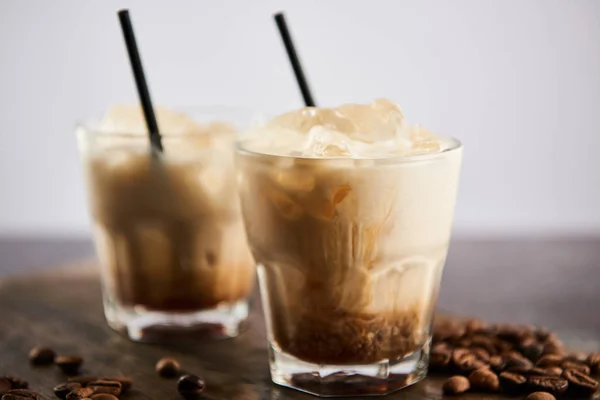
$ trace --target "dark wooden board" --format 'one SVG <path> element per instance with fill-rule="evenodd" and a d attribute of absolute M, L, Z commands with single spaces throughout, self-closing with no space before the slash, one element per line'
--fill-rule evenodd
<path fill-rule="evenodd" d="M 257 295 L 253 299 L 248 329 L 236 339 L 173 345 L 155 345 L 134 343 L 107 327 L 102 312 L 99 283 L 94 269 L 83 264 L 39 274 L 0 280 L 0 299 L 2 322 L 0 330 L 0 374 L 12 374 L 28 379 L 31 387 L 50 399 L 54 397 L 50 388 L 66 379 L 55 367 L 30 367 L 27 357 L 28 350 L 36 344 L 49 345 L 62 354 L 82 355 L 85 360 L 83 373 L 97 375 L 124 375 L 133 377 L 135 390 L 122 399 L 176 399 L 175 381 L 159 378 L 154 371 L 156 361 L 166 355 L 177 357 L 186 370 L 203 376 L 207 382 L 207 393 L 211 398 L 244 400 L 265 399 L 310 399 L 315 397 L 277 386 L 270 382 L 263 320 Z M 408 399 L 440 399 L 440 384 L 435 378 L 389 397 Z"/>
<path fill-rule="evenodd" d="M 33 389 L 39 390 L 48 400 L 54 398 L 51 388 L 65 379 L 55 367 L 33 368 L 28 364 L 27 351 L 36 344 L 53 346 L 59 353 L 80 355 L 85 358 L 84 372 L 97 375 L 124 375 L 133 377 L 135 390 L 122 399 L 178 399 L 174 381 L 158 378 L 154 370 L 155 361 L 167 355 L 179 358 L 186 370 L 203 376 L 208 384 L 207 398 L 242 400 L 267 399 L 312 399 L 316 397 L 274 385 L 270 382 L 262 313 L 257 295 L 253 299 L 249 328 L 239 338 L 228 340 L 170 345 L 137 344 L 114 332 L 106 325 L 103 315 L 97 271 L 91 263 L 80 263 L 31 275 L 0 278 L 0 374 L 14 374 L 27 379 Z M 526 246 L 507 246 L 507 259 L 513 259 L 499 275 L 497 269 L 489 269 L 476 265 L 480 261 L 498 266 L 502 262 L 493 257 L 499 246 L 482 251 L 473 244 L 462 244 L 461 256 L 452 255 L 444 281 L 446 291 L 449 287 L 457 295 L 441 300 L 442 307 L 465 303 L 464 311 L 484 318 L 488 312 L 493 320 L 504 319 L 512 308 L 516 320 L 547 324 L 567 334 L 566 342 L 584 350 L 599 350 L 597 332 L 599 321 L 597 315 L 598 291 L 593 288 L 600 288 L 600 262 L 598 241 L 576 246 L 568 257 L 561 252 L 562 247 L 544 249 L 534 243 L 533 250 Z M 418 384 L 385 397 L 391 399 L 441 399 L 441 378 L 430 377 Z M 523 281 L 540 281 L 544 287 L 514 295 L 514 289 L 522 286 Z M 505 399 L 499 395 L 471 394 L 460 399 Z M 552 312 L 557 297 L 569 300 Z M 563 292 L 547 293 L 549 281 L 553 288 L 563 288 Z M 477 285 L 462 283 L 466 272 Z M 476 298 L 467 303 L 469 287 Z M 503 292 L 507 301 L 504 305 L 497 302 Z M 542 266 L 538 258 L 547 258 L 556 255 Z M 476 297 L 482 293 L 488 293 L 482 301 Z M 530 270 L 522 268 L 531 262 Z M 462 267 L 466 261 L 469 269 Z M 580 308 L 585 302 L 589 307 Z"/>

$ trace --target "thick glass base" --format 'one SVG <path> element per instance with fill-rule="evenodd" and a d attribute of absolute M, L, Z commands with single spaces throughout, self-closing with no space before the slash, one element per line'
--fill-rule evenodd
<path fill-rule="evenodd" d="M 374 364 L 362 365 L 321 365 L 304 362 L 272 346 L 269 348 L 271 376 L 274 383 L 321 397 L 364 396 L 385 395 L 411 385 L 420 381 L 426 376 L 428 361 L 428 346 L 402 359 L 391 362 L 386 361 Z"/>
<path fill-rule="evenodd" d="M 212 309 L 181 313 L 162 311 L 151 311 L 140 306 L 130 307 L 121 305 L 109 299 L 104 299 L 104 306 L 105 315 L 110 327 L 128 336 L 131 340 L 139 342 L 152 342 L 156 343 L 190 341 L 202 339 L 218 339 L 235 337 L 243 330 L 244 322 L 248 315 L 248 304 L 245 299 L 231 304 L 221 305 Z"/>

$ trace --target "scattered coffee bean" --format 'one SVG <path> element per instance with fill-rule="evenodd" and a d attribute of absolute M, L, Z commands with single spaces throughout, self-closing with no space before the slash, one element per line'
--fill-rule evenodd
<path fill-rule="evenodd" d="M 472 388 L 477 389 L 481 391 L 488 392 L 495 392 L 499 390 L 500 386 L 499 379 L 497 375 L 486 367 L 484 367 L 474 371 L 470 374 L 468 379 L 470 383 Z"/>
<path fill-rule="evenodd" d="M 59 356 L 55 358 L 56 365 L 60 368 L 63 373 L 69 375 L 73 375 L 77 373 L 83 362 L 83 358 L 76 356 Z"/>
<path fill-rule="evenodd" d="M 115 396 L 110 394 L 104 393 L 99 393 L 101 394 L 96 394 L 92 395 L 90 399 L 93 400 L 118 400 L 118 397 Z"/>
<path fill-rule="evenodd" d="M 444 393 L 450 395 L 464 393 L 470 389 L 470 384 L 469 380 L 465 377 L 461 376 L 453 376 L 448 379 L 444 384 L 442 388 Z"/>
<path fill-rule="evenodd" d="M 485 336 L 481 334 L 476 334 L 478 335 L 473 336 L 472 341 L 472 345 L 471 343 L 472 348 L 480 348 L 485 350 L 490 356 L 497 353 L 496 345 L 495 347 L 493 340 L 489 337 Z"/>
<path fill-rule="evenodd" d="M 448 366 L 450 362 L 451 356 L 452 351 L 447 348 L 435 348 L 431 350 L 430 356 L 430 360 L 429 364 L 431 369 L 435 371 L 443 372 L 443 371 L 447 370 Z"/>
<path fill-rule="evenodd" d="M 492 392 L 500 390 L 507 393 L 516 394 L 538 391 L 534 396 L 558 396 L 566 392 L 567 396 L 588 396 L 597 390 L 599 383 L 590 378 L 589 374 L 600 374 L 600 353 L 588 355 L 581 353 L 566 353 L 564 346 L 556 334 L 545 329 L 528 326 L 508 325 L 488 325 L 478 320 L 470 320 L 463 324 L 449 321 L 435 327 L 430 355 L 430 368 L 432 372 L 453 373 L 468 376 L 469 386 L 466 390 L 478 392 Z M 451 394 L 460 393 L 462 389 L 453 389 L 452 384 L 460 377 L 453 377 L 444 384 L 444 393 Z M 464 376 L 462 380 L 464 387 Z"/>
<path fill-rule="evenodd" d="M 72 376 L 68 378 L 68 382 L 74 382 L 79 383 L 84 387 L 88 385 L 91 382 L 97 381 L 99 379 L 95 376 L 87 375 L 79 375 L 77 376 Z"/>
<path fill-rule="evenodd" d="M 528 395 L 525 400 L 556 400 L 555 396 L 549 393 L 545 392 L 535 392 Z"/>
<path fill-rule="evenodd" d="M 521 342 L 519 346 L 522 353 L 526 358 L 533 362 L 537 361 L 541 356 L 543 354 L 544 348 L 543 344 L 539 343 L 534 337 L 528 337 L 522 342 Z"/>
<path fill-rule="evenodd" d="M 88 384 L 87 387 L 93 390 L 95 394 L 110 394 L 118 397 L 121 393 L 121 383 L 114 381 L 96 381 Z"/>
<path fill-rule="evenodd" d="M 520 367 L 529 368 L 533 367 L 533 363 L 528 359 L 524 356 L 518 352 L 513 350 L 508 353 L 505 358 L 507 368 L 516 367 Z"/>
<path fill-rule="evenodd" d="M 94 394 L 94 393 L 93 389 L 85 387 L 84 387 L 77 389 L 67 394 L 66 399 L 67 400 L 81 400 L 85 398 L 88 398 Z"/>
<path fill-rule="evenodd" d="M 484 362 L 478 359 L 470 350 L 462 348 L 458 348 L 453 351 L 451 359 L 452 359 L 452 362 L 456 369 L 462 373 L 467 374 L 472 372 L 487 365 Z"/>
<path fill-rule="evenodd" d="M 516 373 L 510 372 L 502 372 L 499 376 L 500 388 L 501 386 L 502 390 L 508 393 L 521 393 L 525 391 L 527 386 L 527 378 L 524 376 Z"/>
<path fill-rule="evenodd" d="M 56 396 L 61 399 L 66 399 L 66 398 L 69 393 L 82 387 L 81 383 L 75 382 L 67 382 L 58 385 L 54 387 L 53 391 Z"/>
<path fill-rule="evenodd" d="M 489 352 L 484 349 L 480 347 L 477 347 L 472 349 L 473 354 L 481 361 L 485 363 L 489 363 L 490 359 L 490 355 Z"/>
<path fill-rule="evenodd" d="M 12 390 L 13 389 L 27 389 L 29 385 L 28 381 L 25 380 L 19 377 L 7 375 L 8 376 L 4 376 L 4 379 L 8 380 L 10 382 Z"/>
<path fill-rule="evenodd" d="M 177 385 L 178 392 L 186 399 L 193 399 L 199 396 L 203 391 L 205 386 L 205 382 L 199 377 L 195 375 L 184 375 L 178 380 Z"/>
<path fill-rule="evenodd" d="M 597 381 L 586 374 L 578 370 L 568 369 L 564 371 L 562 376 L 568 381 L 568 393 L 574 396 L 590 396 L 594 394 L 598 389 L 600 385 Z"/>
<path fill-rule="evenodd" d="M 28 354 L 30 362 L 34 365 L 49 365 L 53 363 L 55 358 L 55 352 L 51 348 L 45 347 L 36 346 L 30 350 L 29 354 Z"/>
<path fill-rule="evenodd" d="M 558 366 L 558 367 L 562 364 L 563 360 L 563 356 L 556 354 L 549 354 L 543 356 L 536 362 L 536 366 L 541 367 L 551 367 Z"/>
<path fill-rule="evenodd" d="M 558 367 L 547 367 L 542 369 L 547 372 L 546 373 L 546 374 L 552 376 L 561 376 L 563 372 L 562 368 Z"/>
<path fill-rule="evenodd" d="M 544 344 L 544 353 L 547 354 L 557 354 L 564 355 L 564 345 L 561 341 L 556 338 L 557 339 L 548 339 Z"/>
<path fill-rule="evenodd" d="M 561 367 L 565 370 L 576 370 L 586 375 L 590 375 L 590 367 L 584 364 L 576 362 L 568 361 L 563 361 L 565 362 L 561 363 Z"/>
<path fill-rule="evenodd" d="M 499 372 L 505 369 L 506 364 L 502 356 L 497 355 L 495 356 L 490 357 L 489 365 L 495 372 Z"/>
<path fill-rule="evenodd" d="M 126 377 L 105 377 L 100 380 L 107 381 L 115 381 L 120 383 L 121 385 L 121 392 L 123 393 L 130 389 L 132 386 L 133 382 L 132 378 Z"/>
<path fill-rule="evenodd" d="M 538 327 L 535 331 L 534 334 L 537 339 L 542 342 L 546 340 L 550 336 L 551 332 L 546 328 L 542 327 Z"/>
<path fill-rule="evenodd" d="M 4 378 L 0 378 L 0 396 L 12 389 L 12 385 L 10 381 L 8 379 Z"/>
<path fill-rule="evenodd" d="M 512 367 L 508 367 L 505 369 L 507 372 L 511 372 L 526 376 L 532 375 L 536 374 L 531 372 L 532 368 L 527 366 L 514 366 Z M 541 374 L 544 375 L 546 374 Z"/>
<path fill-rule="evenodd" d="M 181 372 L 181 367 L 178 361 L 174 358 L 165 357 L 158 361 L 156 365 L 156 370 L 158 374 L 162 377 L 168 378 L 177 377 Z"/>
<path fill-rule="evenodd" d="M 2 396 L 1 400 L 42 400 L 39 394 L 31 390 L 27 389 L 13 389 L 8 391 Z"/>
<path fill-rule="evenodd" d="M 471 319 L 467 321 L 466 321 L 465 325 L 466 333 L 468 334 L 472 334 L 480 332 L 485 331 L 488 327 L 487 323 L 479 319 Z"/>
<path fill-rule="evenodd" d="M 513 345 L 517 345 L 525 340 L 529 336 L 533 333 L 526 327 L 520 326 L 506 325 L 502 325 L 497 328 L 497 337 L 501 339 L 509 342 L 513 344 Z"/>
<path fill-rule="evenodd" d="M 586 364 L 590 367 L 592 373 L 596 374 L 600 374 L 600 353 L 593 353 L 588 356 L 586 360 Z"/>
<path fill-rule="evenodd" d="M 571 361 L 581 363 L 585 363 L 588 356 L 589 355 L 583 352 L 574 352 L 576 353 L 572 353 L 565 357 L 566 362 L 567 361 Z"/>
<path fill-rule="evenodd" d="M 567 390 L 568 386 L 568 381 L 562 377 L 544 376 L 532 376 L 528 378 L 528 385 L 531 391 L 542 391 L 550 393 L 554 395 L 559 395 L 563 393 Z"/>

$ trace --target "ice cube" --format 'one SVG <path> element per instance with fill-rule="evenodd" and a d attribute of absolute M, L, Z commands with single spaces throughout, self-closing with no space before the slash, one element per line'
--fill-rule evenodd
<path fill-rule="evenodd" d="M 308 192 L 314 189 L 315 181 L 312 171 L 304 171 L 297 169 L 274 169 L 270 171 L 271 177 L 276 184 L 285 190 L 303 192 Z"/>
<path fill-rule="evenodd" d="M 283 217 L 290 220 L 296 220 L 300 218 L 303 214 L 303 208 L 290 197 L 289 195 L 282 191 L 278 190 L 274 188 L 269 188 L 267 191 L 267 196 L 278 210 Z"/>
<path fill-rule="evenodd" d="M 100 126 L 100 130 L 108 132 L 135 134 L 144 134 L 148 131 L 143 114 L 142 109 L 139 105 L 118 105 L 110 108 L 103 118 Z M 155 112 L 160 132 L 167 134 L 184 134 L 197 133 L 200 127 L 189 117 L 184 114 L 175 111 L 160 107 L 156 107 Z"/>
<path fill-rule="evenodd" d="M 222 194 L 227 187 L 227 186 L 234 184 L 230 180 L 229 171 L 225 166 L 216 164 L 218 165 L 205 165 L 200 171 L 198 175 L 198 180 L 203 191 L 207 198 L 215 202 L 222 202 L 224 198 L 228 198 Z"/>
<path fill-rule="evenodd" d="M 394 139 L 403 132 L 405 123 L 403 114 L 399 106 L 389 100 L 383 99 L 377 99 L 371 105 L 353 104 L 342 105 L 338 109 L 341 113 L 351 120 L 357 128 L 356 132 L 350 132 L 348 135 L 354 139 L 370 143 L 383 140 L 389 140 Z"/>
<path fill-rule="evenodd" d="M 410 128 L 410 138 L 412 142 L 411 153 L 412 155 L 427 154 L 436 153 L 442 151 L 442 141 L 435 135 L 429 131 L 420 126 L 416 125 Z"/>
<path fill-rule="evenodd" d="M 355 132 L 358 129 L 352 121 L 336 109 L 307 107 L 299 110 L 289 112 L 281 115 L 273 119 L 268 125 L 268 129 L 286 129 L 293 130 L 300 133 L 305 134 L 309 133 L 313 127 L 322 127 L 331 130 L 347 133 Z"/>
<path fill-rule="evenodd" d="M 352 155 L 351 144 L 347 136 L 336 131 L 325 128 L 321 126 L 315 126 L 310 131 L 307 137 L 308 139 L 304 153 L 304 155 L 311 157 L 348 157 Z"/>

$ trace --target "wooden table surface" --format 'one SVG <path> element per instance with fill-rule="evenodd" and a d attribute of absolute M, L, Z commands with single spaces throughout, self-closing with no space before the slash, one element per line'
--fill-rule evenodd
<path fill-rule="evenodd" d="M 34 344 L 52 345 L 59 353 L 83 355 L 86 360 L 83 372 L 101 375 L 128 375 L 134 378 L 136 389 L 122 399 L 178 399 L 174 381 L 157 378 L 153 366 L 160 357 L 168 355 L 180 358 L 186 370 L 203 376 L 207 382 L 207 399 L 310 399 L 314 397 L 270 384 L 264 333 L 264 325 L 258 300 L 254 296 L 249 329 L 236 339 L 201 343 L 173 345 L 134 344 L 108 328 L 104 322 L 96 267 L 94 262 L 68 262 L 69 259 L 82 257 L 92 252 L 88 242 L 0 241 L 0 284 L 0 374 L 14 374 L 29 380 L 31 386 L 48 398 L 53 398 L 51 387 L 65 379 L 55 368 L 31 368 L 27 360 L 27 352 Z M 493 321 L 521 322 L 544 325 L 556 330 L 573 349 L 588 351 L 600 350 L 600 270 L 600 238 L 581 238 L 577 239 L 530 240 L 458 241 L 453 245 L 443 280 L 440 309 L 456 314 L 481 317 Z M 440 378 L 427 378 L 424 382 L 386 397 L 392 399 L 441 399 Z M 467 395 L 460 399 L 500 399 L 500 396 Z"/>

